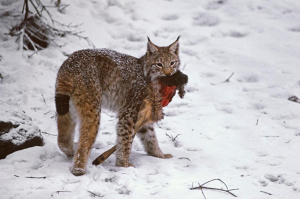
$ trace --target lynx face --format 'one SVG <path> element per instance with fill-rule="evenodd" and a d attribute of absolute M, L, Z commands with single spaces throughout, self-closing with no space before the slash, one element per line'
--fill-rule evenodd
<path fill-rule="evenodd" d="M 168 47 L 159 47 L 155 45 L 151 42 L 149 38 L 148 37 L 147 54 L 147 62 L 145 70 L 144 68 L 145 75 L 149 75 L 150 76 L 152 80 L 163 76 L 170 76 L 174 74 L 178 69 L 180 65 L 179 52 L 179 36 L 178 39 Z"/>

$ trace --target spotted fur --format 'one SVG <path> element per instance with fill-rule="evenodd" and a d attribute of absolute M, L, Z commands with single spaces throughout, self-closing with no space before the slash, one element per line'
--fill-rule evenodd
<path fill-rule="evenodd" d="M 58 72 L 56 83 L 56 98 L 60 100 L 60 96 L 64 96 L 63 103 L 56 103 L 57 112 L 58 140 L 58 145 L 61 151 L 68 156 L 74 156 L 71 171 L 74 175 L 84 175 L 91 148 L 96 138 L 100 122 L 100 114 L 102 108 L 108 109 L 117 113 L 118 117 L 117 129 L 116 156 L 116 166 L 130 167 L 129 158 L 133 138 L 137 132 L 145 147 L 146 152 L 150 155 L 161 158 L 168 158 L 172 155 L 164 155 L 159 148 L 154 129 L 153 123 L 163 118 L 162 108 L 160 102 L 161 98 L 158 91 L 160 87 L 158 79 L 161 77 L 172 75 L 178 70 L 180 63 L 178 54 L 179 50 L 179 44 L 178 39 L 168 47 L 159 47 L 155 45 L 148 38 L 147 50 L 146 54 L 139 59 L 134 57 L 106 49 L 86 50 L 78 51 L 74 53 L 63 63 Z M 80 124 L 79 128 L 80 132 L 78 146 L 73 142 L 75 126 Z M 65 101 L 67 95 L 69 98 L 69 107 L 70 111 L 66 111 Z"/>

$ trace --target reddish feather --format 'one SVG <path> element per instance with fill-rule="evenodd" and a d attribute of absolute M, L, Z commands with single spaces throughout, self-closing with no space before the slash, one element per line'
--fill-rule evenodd
<path fill-rule="evenodd" d="M 160 91 L 162 99 L 161 103 L 163 108 L 164 107 L 167 106 L 172 100 L 172 99 L 176 93 L 176 88 L 178 87 L 174 86 L 166 86 L 160 82 L 161 89 Z"/>

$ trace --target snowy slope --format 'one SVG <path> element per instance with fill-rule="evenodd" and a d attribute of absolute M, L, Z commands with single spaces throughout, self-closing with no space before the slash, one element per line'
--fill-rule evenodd
<path fill-rule="evenodd" d="M 114 0 L 101 1 L 63 0 L 63 4 L 71 4 L 65 9 L 65 14 L 59 13 L 54 8 L 50 8 L 54 18 L 65 24 L 83 24 L 79 28 L 91 39 L 97 48 L 108 48 L 138 57 L 142 56 L 146 50 L 147 35 L 159 46 L 169 45 L 180 35 L 181 70 L 189 75 L 188 92 L 182 101 L 177 95 L 165 110 L 166 118 L 157 124 L 156 129 L 161 148 L 166 153 L 172 153 L 175 158 L 164 160 L 147 156 L 138 140 L 134 141 L 130 160 L 136 168 L 116 168 L 114 154 L 105 162 L 97 167 L 90 165 L 94 158 L 111 147 L 116 139 L 114 114 L 106 111 L 102 114 L 100 131 L 89 161 L 86 176 L 74 177 L 69 170 L 72 160 L 65 157 L 57 148 L 54 98 L 54 85 L 57 71 L 67 55 L 82 48 L 90 48 L 85 41 L 73 37 L 61 38 L 58 42 L 67 44 L 60 48 L 53 46 L 36 54 L 29 59 L 26 57 L 32 53 L 17 51 L 18 45 L 10 36 L 4 35 L 15 19 L 11 15 L 20 12 L 22 5 L 22 0 L 2 0 L 0 4 L 0 12 L 9 11 L 10 16 L 0 15 L 0 72 L 2 77 L 0 81 L 0 100 L 1 114 L 14 110 L 21 110 L 26 112 L 40 128 L 44 132 L 45 146 L 32 148 L 17 152 L 0 161 L 0 188 L 1 198 L 89 198 L 93 197 L 112 198 L 204 198 L 200 190 L 190 190 L 191 187 L 215 179 L 222 179 L 229 188 L 239 188 L 234 193 L 240 198 L 247 199 L 284 198 L 295 199 L 300 198 L 300 104 L 287 100 L 292 96 L 300 96 L 300 1 L 288 0 L 277 1 L 265 0 L 205 0 L 201 1 L 191 0 L 118 1 Z M 231 194 L 210 190 L 203 190 L 207 199 L 233 198 Z M 221 182 L 212 182 L 206 186 L 225 188 Z M 178 135 L 177 140 L 173 141 L 166 134 L 174 137 Z M 223 82 L 233 73 L 228 82 Z M 46 177 L 40 179 L 27 177 Z M 42 2 L 51 4 L 50 0 Z"/>

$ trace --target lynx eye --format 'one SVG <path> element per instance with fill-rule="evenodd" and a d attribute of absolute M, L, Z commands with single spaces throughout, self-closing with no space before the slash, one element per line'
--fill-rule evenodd
<path fill-rule="evenodd" d="M 176 67 L 176 63 L 178 63 L 176 61 L 172 61 L 171 63 L 170 61 L 170 66 L 174 68 Z"/>
<path fill-rule="evenodd" d="M 164 67 L 163 66 L 163 64 L 161 63 L 157 63 L 156 66 L 160 68 Z"/>

